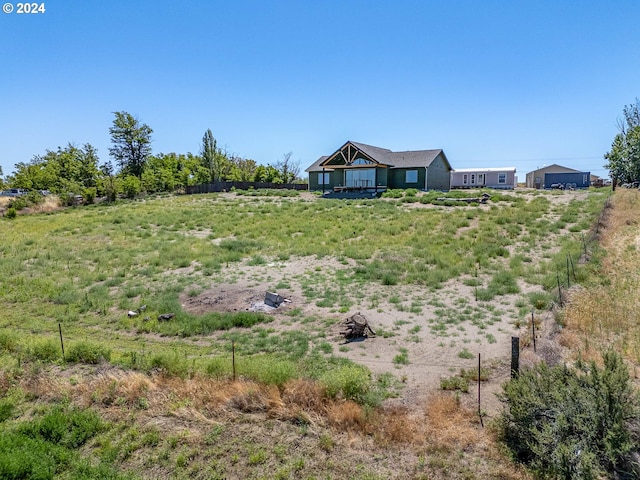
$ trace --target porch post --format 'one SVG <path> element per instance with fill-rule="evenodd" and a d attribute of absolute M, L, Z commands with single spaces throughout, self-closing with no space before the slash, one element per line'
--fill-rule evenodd
<path fill-rule="evenodd" d="M 325 169 L 323 166 L 322 171 L 322 193 L 324 197 L 325 189 Z"/>

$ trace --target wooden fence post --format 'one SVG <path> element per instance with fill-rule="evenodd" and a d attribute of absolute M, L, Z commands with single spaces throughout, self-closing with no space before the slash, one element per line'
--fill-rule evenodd
<path fill-rule="evenodd" d="M 235 355 L 235 341 L 232 341 L 232 376 L 234 383 L 236 380 L 236 374 Z"/>
<path fill-rule="evenodd" d="M 533 340 L 534 354 L 536 351 L 536 339 L 535 320 L 534 312 L 533 308 L 531 313 L 532 327 L 532 336 Z"/>
<path fill-rule="evenodd" d="M 63 362 L 65 361 L 65 357 L 63 339 L 61 327 L 61 323 L 59 321 L 59 332 L 61 345 L 62 355 Z"/>
<path fill-rule="evenodd" d="M 519 337 L 513 337 L 512 335 L 511 342 L 512 347 L 511 358 L 511 378 L 517 378 L 519 373 L 519 341 L 520 343 Z"/>
<path fill-rule="evenodd" d="M 480 421 L 482 427 L 484 427 L 481 409 L 481 355 L 482 354 L 478 353 L 478 374 L 477 378 L 478 388 L 478 413 Z"/>

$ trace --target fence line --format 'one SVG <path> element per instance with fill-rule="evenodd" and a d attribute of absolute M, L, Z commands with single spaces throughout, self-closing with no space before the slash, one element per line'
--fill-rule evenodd
<path fill-rule="evenodd" d="M 257 182 L 225 181 L 218 181 L 205 184 L 187 186 L 184 191 L 188 194 L 226 192 L 235 189 L 243 190 L 256 189 L 285 189 L 303 191 L 308 190 L 308 184 L 292 183 Z"/>

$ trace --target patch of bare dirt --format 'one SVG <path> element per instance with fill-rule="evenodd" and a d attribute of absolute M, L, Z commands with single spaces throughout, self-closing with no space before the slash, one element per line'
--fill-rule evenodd
<path fill-rule="evenodd" d="M 318 321 L 294 327 L 313 329 L 329 320 L 331 326 L 326 329 L 326 339 L 334 345 L 334 354 L 348 358 L 367 367 L 375 374 L 391 373 L 405 384 L 401 398 L 389 402 L 410 407 L 419 404 L 426 394 L 439 389 L 441 378 L 457 374 L 461 369 L 476 369 L 478 353 L 484 366 L 491 365 L 492 373 L 490 381 L 483 383 L 482 388 L 486 391 L 484 408 L 495 413 L 499 407 L 492 393 L 497 391 L 509 374 L 510 338 L 517 330 L 513 325 L 513 305 L 520 295 L 501 297 L 500 302 L 504 303 L 492 320 L 475 325 L 464 323 L 448 328 L 445 333 L 432 330 L 443 310 L 454 318 L 456 309 L 476 307 L 475 289 L 456 281 L 449 281 L 442 289 L 434 291 L 426 287 L 369 285 L 365 298 L 352 297 L 353 304 L 346 313 L 317 306 L 315 300 L 309 300 L 303 295 L 302 285 L 307 277 L 325 275 L 330 280 L 337 270 L 351 270 L 351 265 L 341 263 L 335 259 L 304 257 L 257 266 L 245 265 L 224 269 L 209 288 L 193 296 L 184 293 L 180 298 L 184 310 L 193 313 L 251 311 L 264 302 L 266 291 L 276 291 L 274 285 L 285 284 L 289 286 L 275 292 L 288 300 L 279 307 L 262 310 L 274 317 L 273 328 L 291 329 L 291 314 L 295 309 L 297 318 L 315 317 Z M 340 334 L 345 319 L 356 311 L 365 316 L 378 335 L 347 342 Z M 393 360 L 405 350 L 408 363 Z M 473 358 L 461 358 L 461 352 L 469 352 Z M 232 278 L 234 283 L 225 283 L 226 278 Z"/>

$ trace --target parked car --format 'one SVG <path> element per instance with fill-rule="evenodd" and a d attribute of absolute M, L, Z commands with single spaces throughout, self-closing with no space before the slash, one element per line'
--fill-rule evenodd
<path fill-rule="evenodd" d="M 563 190 L 565 188 L 564 184 L 560 183 L 553 183 L 555 184 L 551 184 L 550 188 L 553 189 L 558 189 Z"/>
<path fill-rule="evenodd" d="M 10 188 L 0 193 L 1 196 L 16 197 L 25 195 L 29 192 L 28 191 L 24 189 L 14 188 Z"/>

